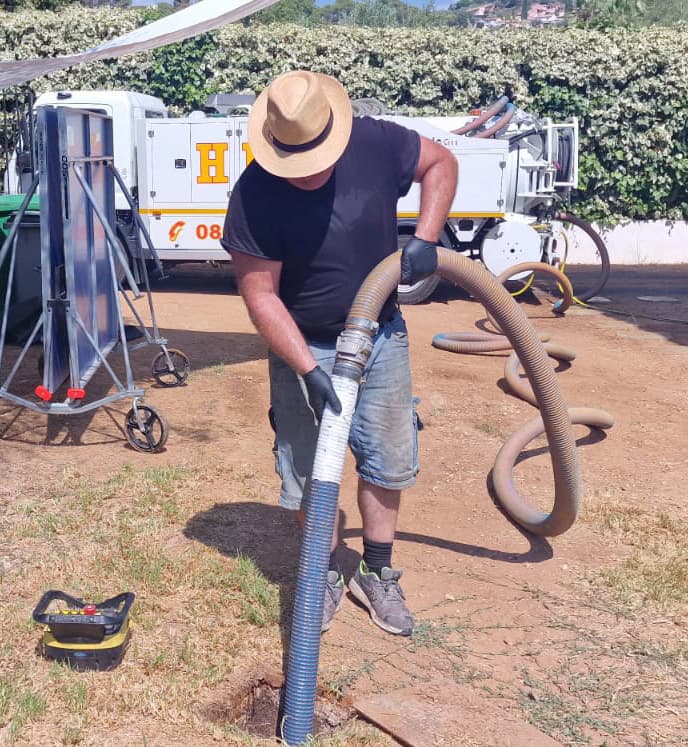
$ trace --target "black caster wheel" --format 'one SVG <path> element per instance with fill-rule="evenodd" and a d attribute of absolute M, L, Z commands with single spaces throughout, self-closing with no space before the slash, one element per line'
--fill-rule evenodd
<path fill-rule="evenodd" d="M 169 349 L 166 356 L 164 351 L 160 352 L 154 360 L 151 368 L 152 374 L 155 380 L 160 386 L 167 387 L 174 387 L 183 385 L 186 381 L 190 372 L 190 362 L 187 356 L 181 351 L 174 349 Z"/>
<path fill-rule="evenodd" d="M 169 432 L 168 425 L 162 416 L 153 407 L 142 404 L 135 404 L 126 415 L 125 422 L 125 431 L 128 442 L 136 451 L 152 453 L 163 451 Z"/>

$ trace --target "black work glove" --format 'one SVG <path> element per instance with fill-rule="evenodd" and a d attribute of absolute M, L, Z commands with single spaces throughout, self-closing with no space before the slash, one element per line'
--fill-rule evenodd
<path fill-rule="evenodd" d="M 321 421 L 326 402 L 336 414 L 340 414 L 342 409 L 341 403 L 333 387 L 331 379 L 320 366 L 317 366 L 309 372 L 303 375 L 303 379 L 305 384 L 308 396 L 308 401 L 315 414 L 317 421 Z"/>
<path fill-rule="evenodd" d="M 412 285 L 428 277 L 437 271 L 438 263 L 436 244 L 419 238 L 414 235 L 402 250 L 401 263 L 401 284 Z"/>

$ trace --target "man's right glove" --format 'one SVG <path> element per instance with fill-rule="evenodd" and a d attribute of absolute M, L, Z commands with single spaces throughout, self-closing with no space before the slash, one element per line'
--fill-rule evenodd
<path fill-rule="evenodd" d="M 317 366 L 309 372 L 303 375 L 303 379 L 307 390 L 309 404 L 315 414 L 318 423 L 321 421 L 326 402 L 328 404 L 337 415 L 341 413 L 342 405 L 333 387 L 331 379 L 328 375 L 320 366 Z"/>
<path fill-rule="evenodd" d="M 401 284 L 412 285 L 428 277 L 436 272 L 438 267 L 437 247 L 435 243 L 423 240 L 414 235 L 403 248 L 401 259 Z"/>

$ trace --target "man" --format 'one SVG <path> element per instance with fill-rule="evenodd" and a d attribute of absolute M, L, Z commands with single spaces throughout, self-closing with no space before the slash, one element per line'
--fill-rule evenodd
<path fill-rule="evenodd" d="M 413 284 L 437 271 L 436 245 L 456 188 L 458 166 L 453 155 L 442 146 L 396 124 L 367 118 L 353 119 L 349 96 L 334 77 L 296 70 L 279 76 L 257 99 L 249 116 L 248 140 L 254 158 L 237 183 L 230 200 L 221 244 L 232 256 L 239 288 L 253 323 L 270 348 L 271 421 L 275 430 L 276 469 L 282 480 L 280 505 L 298 511 L 301 526 L 306 512 L 301 507 L 313 463 L 317 439 L 317 424 L 327 403 L 338 414 L 342 408 L 329 378 L 335 358 L 335 344 L 357 292 L 368 273 L 384 258 L 397 250 L 396 203 L 415 180 L 421 184 L 421 204 L 416 233 L 402 252 L 402 283 Z M 413 407 L 406 327 L 393 294 L 383 306 L 353 419 L 349 444 L 356 459 L 359 509 L 362 517 L 364 554 L 349 587 L 380 627 L 394 634 L 411 635 L 414 624 L 398 582 L 402 572 L 392 569 L 391 556 L 402 489 L 414 484 L 417 472 L 417 420 Z M 337 529 L 335 525 L 321 629 L 326 631 L 343 601 L 344 581 L 336 560 Z"/>

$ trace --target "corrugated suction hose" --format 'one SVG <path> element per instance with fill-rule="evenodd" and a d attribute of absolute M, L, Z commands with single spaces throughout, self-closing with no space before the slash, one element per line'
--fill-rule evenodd
<path fill-rule="evenodd" d="M 461 353 L 475 353 L 488 352 L 511 349 L 512 345 L 508 338 L 502 334 L 501 329 L 487 309 L 487 315 L 488 319 L 498 334 L 489 332 L 481 333 L 470 332 L 442 333 L 435 335 L 432 341 L 433 346 L 450 352 Z M 540 273 L 552 275 L 557 279 L 563 297 L 553 304 L 552 311 L 558 314 L 564 313 L 570 306 L 573 300 L 573 290 L 570 280 L 560 271 L 548 264 L 539 262 L 528 262 L 518 264 L 503 271 L 497 278 L 498 283 L 503 284 L 512 277 L 523 272 Z M 541 334 L 538 338 L 543 342 L 549 341 L 549 335 Z"/>
<path fill-rule="evenodd" d="M 536 395 L 549 445 L 555 485 L 554 505 L 550 513 L 527 510 L 512 513 L 513 503 L 527 505 L 513 488 L 516 497 L 505 506 L 513 518 L 529 530 L 539 535 L 554 536 L 565 532 L 574 522 L 578 513 L 580 498 L 580 483 L 575 442 L 571 421 L 549 358 L 537 333 L 523 311 L 498 280 L 481 265 L 457 253 L 438 247 L 438 274 L 464 288 L 484 305 L 499 329 L 503 330 L 526 372 Z M 393 256 L 383 261 L 370 275 L 361 288 L 352 307 L 351 316 L 358 318 L 377 313 L 393 288 L 397 273 L 392 277 L 392 267 L 398 272 L 398 258 Z M 380 275 L 387 272 L 391 279 L 381 280 Z"/>
<path fill-rule="evenodd" d="M 306 502 L 306 515 L 296 588 L 281 732 L 288 745 L 302 744 L 311 732 L 315 704 L 321 623 L 329 552 L 352 416 L 363 370 L 372 348 L 372 338 L 382 306 L 398 285 L 400 278 L 399 254 L 395 253 L 384 260 L 370 273 L 359 290 L 337 344 L 337 354 L 332 376 L 333 385 L 342 403 L 342 413 L 337 417 L 327 405 L 321 421 L 309 493 Z M 554 506 L 551 513 L 538 512 L 528 508 L 517 493 L 516 503 L 529 511 L 507 510 L 525 527 L 540 535 L 557 535 L 569 528 L 576 518 L 580 499 L 580 485 L 575 443 L 570 418 L 544 347 L 523 311 L 496 278 L 477 262 L 438 246 L 438 272 L 479 299 L 505 334 L 522 362 L 539 402 L 543 426 L 549 441 L 555 484 Z"/>
<path fill-rule="evenodd" d="M 537 534 L 550 536 L 563 533 L 574 523 L 578 512 L 578 500 L 571 500 L 566 489 L 560 496 L 555 474 L 555 504 L 551 513 L 547 514 L 529 506 L 516 490 L 513 479 L 513 471 L 519 455 L 528 443 L 546 431 L 542 417 L 536 417 L 511 436 L 498 453 L 492 473 L 492 480 L 495 492 L 502 506 L 516 522 Z M 479 333 L 442 333 L 433 338 L 433 346 L 450 352 L 471 354 L 515 348 L 510 337 L 503 334 Z M 496 278 L 496 282 L 502 284 L 515 274 L 528 270 L 552 275 L 558 282 L 564 297 L 553 305 L 553 312 L 562 313 L 568 309 L 574 297 L 570 280 L 559 270 L 544 263 L 523 263 L 507 269 Z M 539 403 L 539 396 L 519 375 L 520 362 L 518 351 L 514 351 L 505 362 L 505 380 L 513 393 L 537 407 Z M 572 424 L 581 424 L 599 428 L 610 428 L 614 422 L 612 417 L 603 410 L 588 408 L 567 408 Z M 550 357 L 569 362 L 575 359 L 575 353 L 558 345 L 548 343 L 549 335 L 539 335 L 544 352 Z M 499 322 L 490 312 L 487 306 L 487 318 L 500 333 L 502 328 Z M 554 463 L 551 440 L 550 449 Z"/>

